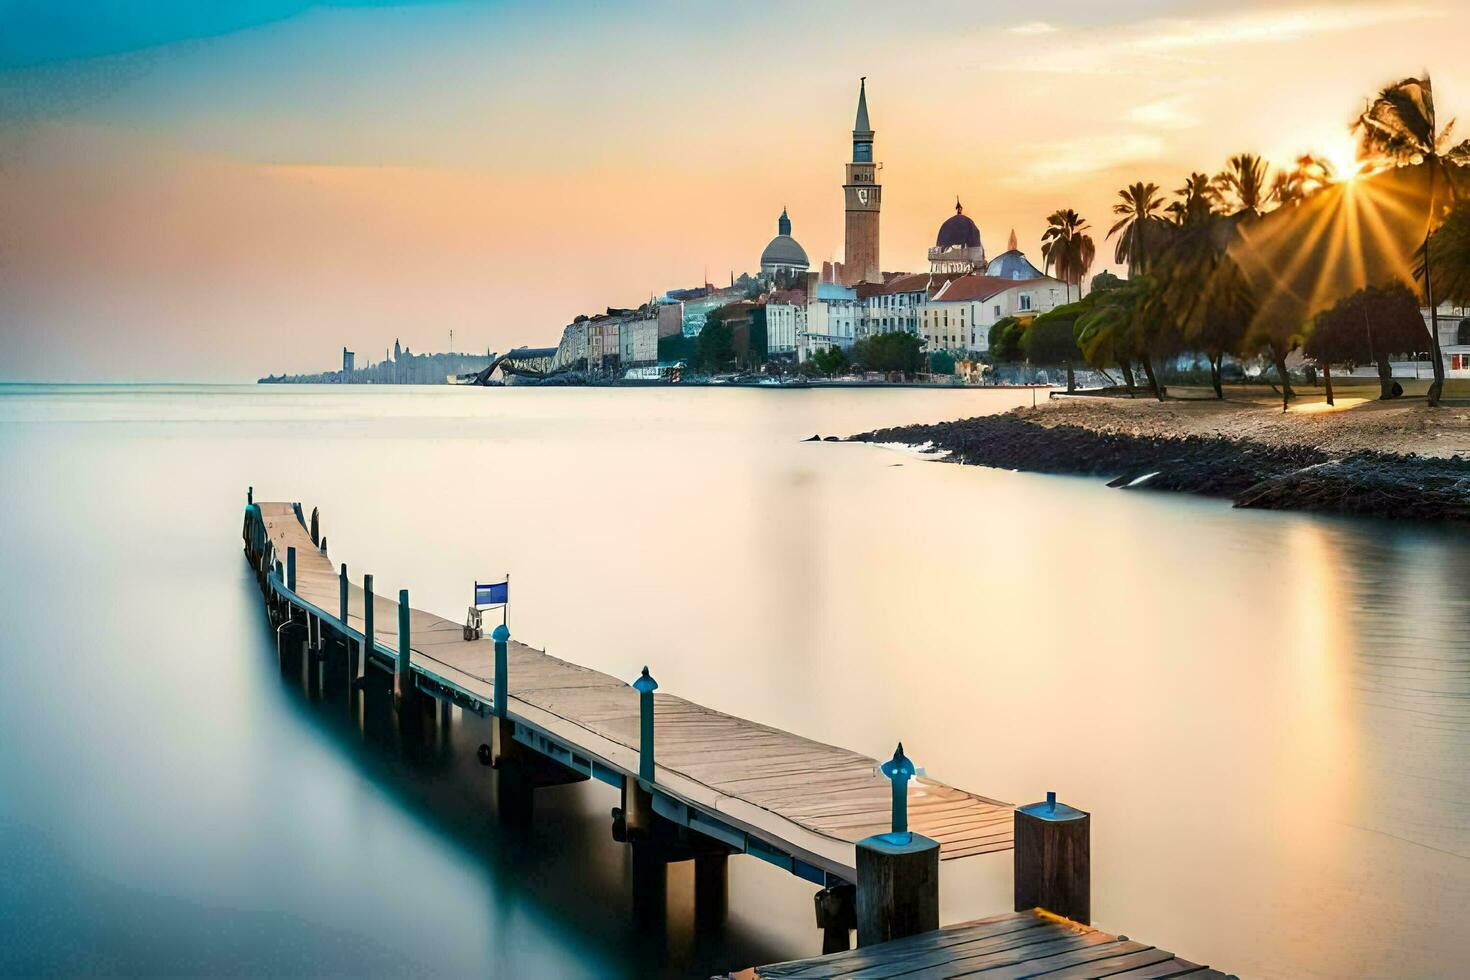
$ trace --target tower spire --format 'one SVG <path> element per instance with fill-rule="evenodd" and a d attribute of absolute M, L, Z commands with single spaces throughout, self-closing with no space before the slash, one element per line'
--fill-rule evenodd
<path fill-rule="evenodd" d="M 854 129 L 854 135 L 863 134 L 871 135 L 872 131 L 869 120 L 865 91 L 865 75 L 860 80 L 860 92 Z"/>

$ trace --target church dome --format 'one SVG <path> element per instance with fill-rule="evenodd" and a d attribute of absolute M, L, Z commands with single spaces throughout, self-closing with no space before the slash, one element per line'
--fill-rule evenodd
<path fill-rule="evenodd" d="M 1044 278 L 1044 273 L 1037 269 L 1018 249 L 1012 249 L 994 258 L 986 269 L 986 274 L 993 277 L 1014 280 L 1026 280 Z"/>
<path fill-rule="evenodd" d="M 804 271 L 809 267 L 809 259 L 801 245 L 790 235 L 791 223 L 785 209 L 778 220 L 778 235 L 772 239 L 761 254 L 760 263 L 762 272 L 771 273 L 781 269 Z"/>
<path fill-rule="evenodd" d="M 941 249 L 953 247 L 972 248 L 981 246 L 980 231 L 971 218 L 963 214 L 962 206 L 957 199 L 954 215 L 941 224 L 936 241 L 936 247 Z"/>

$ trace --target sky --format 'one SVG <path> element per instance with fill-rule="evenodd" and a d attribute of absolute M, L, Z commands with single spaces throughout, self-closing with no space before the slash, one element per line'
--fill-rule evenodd
<path fill-rule="evenodd" d="M 859 76 L 866 76 L 883 194 L 882 268 L 922 271 L 936 231 L 960 197 L 994 255 L 1013 230 L 1035 262 L 1047 213 L 1070 206 L 1090 221 L 1102 268 L 1112 263 L 1111 207 L 1120 186 L 1142 179 L 1172 189 L 1192 170 L 1218 171 L 1229 154 L 1250 150 L 1286 164 L 1305 150 L 1351 159 L 1350 121 L 1376 89 L 1403 76 L 1432 72 L 1442 120 L 1470 114 L 1470 4 L 1464 0 L 1167 2 L 1163 0 L 923 3 L 542 3 L 117 0 L 0 0 L 0 381 L 247 381 L 268 373 L 332 370 L 344 345 L 375 361 L 398 339 L 413 349 L 475 351 L 554 343 L 572 316 L 753 270 L 784 206 L 813 263 L 842 258 L 842 165 L 848 160 Z"/>

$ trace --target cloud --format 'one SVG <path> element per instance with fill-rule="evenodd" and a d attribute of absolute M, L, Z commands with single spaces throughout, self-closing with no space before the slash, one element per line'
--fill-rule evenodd
<path fill-rule="evenodd" d="M 1058 30 L 1054 25 L 1041 21 L 1032 21 L 1015 25 L 1006 29 L 1010 33 L 1020 35 L 1038 35 L 1054 33 Z"/>
<path fill-rule="evenodd" d="M 1184 110 L 1189 100 L 1184 96 L 1175 96 L 1133 107 L 1125 116 L 1129 121 L 1138 125 L 1159 129 L 1173 130 L 1189 128 L 1199 125 L 1200 119 Z"/>
<path fill-rule="evenodd" d="M 1245 12 L 1209 18 L 1166 18 L 1123 24 L 1090 40 L 1077 40 L 1075 35 L 1040 40 L 1041 47 L 1029 47 L 1024 53 L 992 64 L 994 70 L 1074 74 L 1140 74 L 1159 69 L 1174 70 L 1179 59 L 1244 45 L 1279 44 L 1327 35 L 1359 31 L 1387 25 L 1443 17 L 1447 12 L 1441 7 L 1410 3 L 1406 4 L 1364 4 L 1349 6 L 1311 6 L 1256 12 Z"/>
<path fill-rule="evenodd" d="M 1073 138 L 1066 141 L 1038 143 L 1021 148 L 1018 156 L 1029 161 L 1027 165 L 1003 182 L 1013 187 L 1032 187 L 1037 179 L 1064 180 L 1107 171 L 1126 165 L 1160 158 L 1167 148 L 1164 140 L 1152 134 L 1136 133 Z"/>

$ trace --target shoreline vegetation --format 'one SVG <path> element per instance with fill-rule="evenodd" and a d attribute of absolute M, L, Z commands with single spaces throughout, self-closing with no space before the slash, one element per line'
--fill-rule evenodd
<path fill-rule="evenodd" d="M 1429 411 L 1422 405 L 1365 400 L 1333 411 L 1314 405 L 1283 415 L 1269 388 L 1245 400 L 1181 399 L 1160 403 L 1144 399 L 1062 398 L 1042 406 L 944 423 L 892 427 L 850 436 L 845 441 L 906 445 L 942 461 L 1040 473 L 1097 476 L 1117 488 L 1171 491 L 1231 499 L 1236 507 L 1309 511 L 1401 520 L 1470 523 L 1470 408 Z"/>

